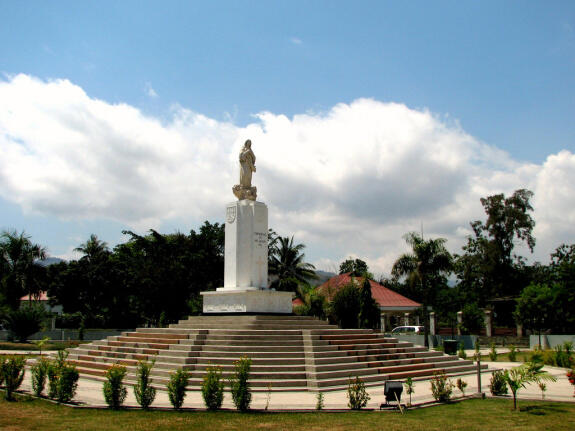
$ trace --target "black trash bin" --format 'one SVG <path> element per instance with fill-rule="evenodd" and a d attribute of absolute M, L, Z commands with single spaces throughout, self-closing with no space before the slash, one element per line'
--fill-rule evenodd
<path fill-rule="evenodd" d="M 457 353 L 458 345 L 458 341 L 456 340 L 444 340 L 443 342 L 444 352 L 445 354 L 454 355 Z"/>

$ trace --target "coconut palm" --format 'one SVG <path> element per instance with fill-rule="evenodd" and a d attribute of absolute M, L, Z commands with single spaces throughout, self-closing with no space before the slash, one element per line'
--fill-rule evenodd
<path fill-rule="evenodd" d="M 443 282 L 442 278 L 450 273 L 452 266 L 452 257 L 445 247 L 446 239 L 442 238 L 425 240 L 422 236 L 414 232 L 410 232 L 403 237 L 412 248 L 412 252 L 401 255 L 394 264 L 392 270 L 392 275 L 396 278 L 405 278 L 408 284 L 414 291 L 418 291 L 419 298 L 422 302 L 424 315 L 427 323 L 427 306 L 434 301 L 439 283 Z M 427 333 L 427 325 L 425 325 L 425 343 L 428 344 Z"/>
<path fill-rule="evenodd" d="M 89 261 L 93 260 L 97 257 L 110 251 L 109 250 L 107 243 L 98 239 L 98 238 L 95 234 L 91 234 L 89 239 L 87 241 L 73 250 L 84 254 L 83 258 L 85 258 Z"/>
<path fill-rule="evenodd" d="M 294 244 L 293 237 L 278 237 L 271 251 L 269 258 L 269 274 L 277 276 L 270 286 L 279 290 L 298 290 L 298 285 L 308 285 L 308 280 L 317 278 L 315 271 L 315 267 L 311 264 L 304 262 L 305 256 L 301 251 L 305 248 L 305 244 Z"/>
<path fill-rule="evenodd" d="M 8 305 L 14 308 L 18 308 L 18 301 L 21 296 L 25 294 L 33 296 L 38 296 L 41 290 L 40 277 L 43 268 L 37 262 L 46 258 L 46 249 L 31 242 L 30 237 L 26 235 L 24 231 L 19 234 L 15 231 L 4 231 L 0 236 L 0 263 L 1 287 L 4 298 Z"/>

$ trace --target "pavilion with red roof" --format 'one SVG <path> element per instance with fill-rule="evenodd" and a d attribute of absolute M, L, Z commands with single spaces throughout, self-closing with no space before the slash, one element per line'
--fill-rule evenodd
<path fill-rule="evenodd" d="M 373 280 L 369 280 L 371 288 L 372 296 L 378 305 L 382 316 L 381 322 L 383 331 L 391 329 L 391 322 L 394 321 L 398 324 L 410 324 L 404 322 L 423 304 L 421 304 L 387 288 Z M 359 277 L 351 276 L 351 273 L 344 273 L 333 277 L 316 288 L 317 291 L 325 296 L 328 301 L 331 301 L 336 293 L 344 286 L 351 284 L 361 287 L 364 281 L 363 277 Z M 415 324 L 419 324 L 416 320 Z"/>

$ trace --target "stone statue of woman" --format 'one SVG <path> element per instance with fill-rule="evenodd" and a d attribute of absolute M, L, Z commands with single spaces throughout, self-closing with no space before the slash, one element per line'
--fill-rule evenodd
<path fill-rule="evenodd" d="M 251 148 L 251 140 L 246 140 L 242 149 L 239 156 L 240 168 L 240 187 L 250 188 L 251 186 L 252 173 L 257 171 L 255 165 L 256 158 Z"/>
<path fill-rule="evenodd" d="M 240 200 L 246 199 L 255 200 L 257 196 L 257 188 L 251 186 L 252 173 L 257 171 L 255 165 L 256 158 L 251 148 L 251 140 L 246 140 L 239 156 L 240 168 L 240 182 L 232 188 L 234 195 Z"/>

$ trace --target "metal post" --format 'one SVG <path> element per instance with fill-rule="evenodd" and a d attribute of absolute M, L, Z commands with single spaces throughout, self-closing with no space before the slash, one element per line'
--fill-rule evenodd
<path fill-rule="evenodd" d="M 480 357 L 478 354 L 477 361 L 477 374 L 478 390 L 478 394 L 482 395 L 483 396 L 482 390 L 481 373 L 481 364 Z"/>

